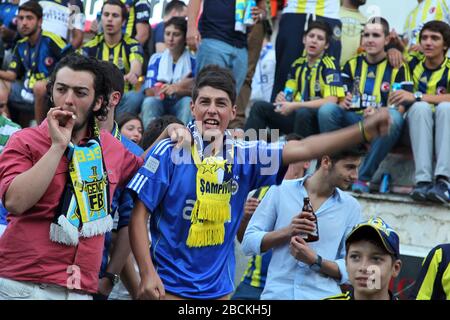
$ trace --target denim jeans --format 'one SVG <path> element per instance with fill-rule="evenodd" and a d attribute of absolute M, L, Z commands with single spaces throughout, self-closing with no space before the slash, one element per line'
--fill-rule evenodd
<path fill-rule="evenodd" d="M 222 41 L 208 38 L 203 40 L 202 38 L 196 58 L 196 76 L 201 69 L 207 65 L 214 64 L 228 68 L 231 70 L 236 81 L 236 89 L 238 94 L 247 74 L 248 62 L 248 56 L 247 49 L 234 47 Z"/>
<path fill-rule="evenodd" d="M 366 181 L 370 181 L 373 175 L 376 171 L 379 165 L 399 139 L 403 127 L 404 121 L 402 114 L 395 109 L 390 108 L 389 111 L 392 121 L 391 127 L 388 135 L 377 138 L 372 141 L 370 150 L 366 156 L 359 170 L 359 180 Z M 324 104 L 319 110 L 318 117 L 320 132 L 328 132 L 340 129 L 354 124 L 363 119 L 363 115 L 351 111 L 347 111 L 335 104 Z"/>
<path fill-rule="evenodd" d="M 145 96 L 142 90 L 140 91 L 131 91 L 124 93 L 120 102 L 119 105 L 117 105 L 115 113 L 116 117 L 123 113 L 130 113 L 136 115 L 138 115 L 141 109 L 141 106 L 145 97 Z"/>
<path fill-rule="evenodd" d="M 185 124 L 186 124 L 191 120 L 192 116 L 190 108 L 191 99 L 188 95 L 179 99 L 173 99 L 167 98 L 163 100 L 156 97 L 146 97 L 142 105 L 142 110 L 141 115 L 145 129 L 152 120 L 165 114 L 171 114 L 175 116 Z"/>

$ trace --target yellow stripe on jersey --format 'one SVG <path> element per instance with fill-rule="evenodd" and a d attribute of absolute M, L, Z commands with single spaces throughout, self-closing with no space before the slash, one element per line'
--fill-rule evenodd
<path fill-rule="evenodd" d="M 429 265 L 429 267 L 422 283 L 416 297 L 416 300 L 430 300 L 433 293 L 434 281 L 435 280 L 439 265 L 442 260 L 442 250 L 440 247 L 435 253 Z M 422 264 L 424 263 L 426 259 L 425 258 Z"/>
<path fill-rule="evenodd" d="M 325 0 L 318 0 L 317 3 L 316 8 L 316 12 L 315 14 L 319 16 L 324 16 L 325 12 Z"/>
<path fill-rule="evenodd" d="M 352 297 L 350 291 L 347 291 L 347 292 L 332 296 L 322 299 L 324 300 L 352 300 Z"/>
<path fill-rule="evenodd" d="M 261 255 L 257 255 L 256 254 L 254 264 L 255 262 L 255 268 L 253 272 L 251 283 L 251 286 L 258 287 L 260 287 L 261 283 L 261 271 L 262 261 L 262 257 Z"/>
<path fill-rule="evenodd" d="M 42 35 L 44 35 L 52 39 L 57 45 L 61 49 L 65 47 L 66 45 L 65 41 L 58 35 L 51 32 L 43 31 L 42 30 Z"/>
<path fill-rule="evenodd" d="M 133 36 L 133 30 L 135 23 L 135 8 L 136 7 L 132 6 L 129 11 L 127 24 L 126 28 L 125 33 L 131 37 Z"/>
<path fill-rule="evenodd" d="M 450 281 L 447 280 L 450 279 L 450 264 L 449 264 L 443 274 L 442 281 L 442 286 L 446 296 L 447 301 L 448 300 L 450 300 Z"/>

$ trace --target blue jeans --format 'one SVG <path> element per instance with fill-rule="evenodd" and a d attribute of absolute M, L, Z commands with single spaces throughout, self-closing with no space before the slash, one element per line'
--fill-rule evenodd
<path fill-rule="evenodd" d="M 196 76 L 201 69 L 207 65 L 214 64 L 227 68 L 231 70 L 236 81 L 236 90 L 238 94 L 247 74 L 248 62 L 248 56 L 247 49 L 234 47 L 222 41 L 208 38 L 206 39 L 202 39 L 196 58 Z"/>
<path fill-rule="evenodd" d="M 404 121 L 402 114 L 395 109 L 389 109 L 390 115 L 392 119 L 391 127 L 388 135 L 377 138 L 371 143 L 371 147 L 362 164 L 359 170 L 359 180 L 366 181 L 370 181 L 373 175 L 376 171 L 379 165 L 391 149 L 397 142 L 401 134 Z M 347 111 L 335 104 L 325 104 L 319 109 L 318 116 L 320 132 L 328 132 L 340 129 L 354 124 L 363 119 L 363 115 L 351 111 Z"/>
<path fill-rule="evenodd" d="M 145 97 L 145 96 L 142 89 L 141 91 L 131 91 L 124 93 L 119 104 L 116 108 L 116 117 L 121 114 L 127 112 L 125 113 L 130 113 L 136 115 L 138 115 L 141 109 L 141 106 Z"/>
<path fill-rule="evenodd" d="M 191 120 L 192 116 L 190 108 L 191 99 L 188 95 L 179 99 L 173 99 L 167 98 L 163 100 L 156 97 L 146 97 L 142 104 L 142 110 L 141 115 L 145 129 L 152 120 L 165 114 L 171 114 L 175 116 L 185 124 L 186 124 Z"/>

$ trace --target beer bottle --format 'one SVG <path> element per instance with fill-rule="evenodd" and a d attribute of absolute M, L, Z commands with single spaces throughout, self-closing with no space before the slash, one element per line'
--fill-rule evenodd
<path fill-rule="evenodd" d="M 358 111 L 362 109 L 361 103 L 362 103 L 361 99 L 360 84 L 360 77 L 355 77 L 353 84 L 352 93 L 352 101 L 350 110 L 354 111 Z"/>
<path fill-rule="evenodd" d="M 317 218 L 312 207 L 309 197 L 304 197 L 304 204 L 302 210 L 303 211 L 311 213 L 313 217 L 309 219 L 315 223 L 315 231 L 311 232 L 312 233 L 303 234 L 301 235 L 307 243 L 308 242 L 314 242 L 319 240 L 319 234 Z"/>

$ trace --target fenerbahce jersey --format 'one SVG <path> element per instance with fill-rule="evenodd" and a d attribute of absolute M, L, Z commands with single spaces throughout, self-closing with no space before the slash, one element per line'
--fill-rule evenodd
<path fill-rule="evenodd" d="M 420 54 L 418 55 L 411 55 L 409 58 L 409 68 L 412 75 L 413 80 L 414 84 L 414 91 L 419 91 L 425 94 L 436 95 L 447 94 L 450 90 L 450 60 L 446 57 L 442 64 L 437 69 L 433 70 L 428 69 L 425 65 L 425 58 Z"/>
<path fill-rule="evenodd" d="M 411 81 L 407 66 L 405 63 L 398 69 L 396 69 L 391 66 L 386 58 L 375 64 L 368 63 L 364 53 L 350 59 L 344 66 L 342 70 L 342 79 L 347 92 L 352 92 L 353 84 L 356 77 L 360 77 L 360 86 L 359 90 L 362 94 L 361 105 L 363 108 L 372 107 L 386 107 L 390 91 L 393 83 L 400 83 L 404 81 Z"/>
<path fill-rule="evenodd" d="M 196 198 L 196 179 L 197 169 L 190 154 L 180 153 L 189 160 L 175 165 L 173 154 L 180 154 L 168 138 L 158 143 L 150 152 L 143 166 L 129 183 L 127 187 L 135 192 L 151 214 L 150 229 L 152 239 L 151 256 L 157 272 L 165 286 L 166 292 L 186 298 L 209 299 L 217 299 L 234 291 L 235 262 L 234 249 L 234 241 L 240 222 L 248 192 L 259 187 L 281 183 L 285 172 L 284 167 L 280 169 L 282 161 L 282 146 L 278 144 L 268 144 L 264 142 L 235 142 L 232 173 L 231 221 L 225 223 L 225 239 L 223 244 L 203 247 L 187 247 L 186 242 L 191 224 L 190 217 Z"/>

